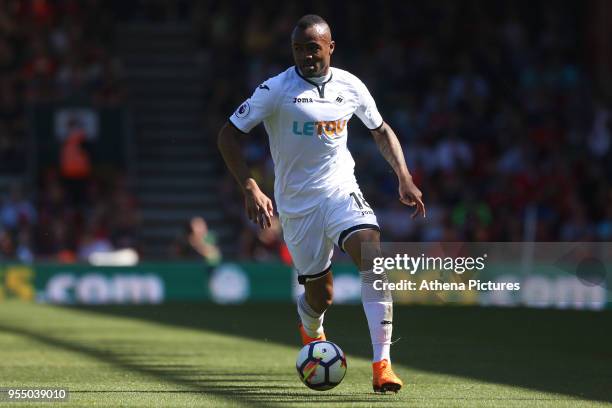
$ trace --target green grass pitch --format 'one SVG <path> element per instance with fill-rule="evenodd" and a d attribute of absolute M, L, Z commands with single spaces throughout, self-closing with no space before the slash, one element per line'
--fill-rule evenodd
<path fill-rule="evenodd" d="M 326 329 L 329 339 L 339 344 L 347 352 L 348 372 L 343 383 L 332 391 L 318 392 L 309 390 L 300 383 L 293 366 L 299 347 L 294 306 L 287 304 L 265 304 L 234 306 L 221 306 L 206 304 L 173 304 L 158 306 L 116 306 L 71 308 L 5 301 L 0 306 L 0 387 L 67 387 L 70 391 L 70 401 L 62 403 L 19 403 L 12 406 L 103 407 L 205 406 L 348 407 L 550 407 L 612 406 L 612 313 L 463 307 L 395 307 L 394 337 L 401 338 L 392 348 L 395 369 L 405 382 L 405 388 L 398 394 L 376 395 L 371 390 L 370 347 L 366 323 L 361 306 L 333 306 L 326 317 Z"/>

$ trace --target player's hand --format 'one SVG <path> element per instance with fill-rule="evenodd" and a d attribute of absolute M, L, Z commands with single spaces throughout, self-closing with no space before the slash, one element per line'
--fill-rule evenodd
<path fill-rule="evenodd" d="M 244 191 L 245 195 L 245 207 L 248 217 L 253 223 L 258 224 L 263 229 L 271 227 L 273 215 L 273 207 L 271 199 L 262 192 L 255 181 L 251 179 L 247 184 Z"/>
<path fill-rule="evenodd" d="M 416 207 L 415 210 L 411 216 L 414 220 L 420 213 L 425 219 L 426 215 L 426 210 L 424 204 L 422 200 L 422 193 L 411 179 L 400 182 L 399 191 L 400 201 L 404 204 L 412 207 Z"/>

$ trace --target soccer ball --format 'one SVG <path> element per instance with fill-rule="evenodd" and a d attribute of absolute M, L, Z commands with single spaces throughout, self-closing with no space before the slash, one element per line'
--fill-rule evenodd
<path fill-rule="evenodd" d="M 296 362 L 296 367 L 300 380 L 309 388 L 319 391 L 323 391 L 331 389 L 337 386 L 343 379 L 346 373 L 347 367 L 346 359 L 344 354 L 340 347 L 331 342 L 325 341 L 317 341 L 304 346 L 299 353 Z"/>

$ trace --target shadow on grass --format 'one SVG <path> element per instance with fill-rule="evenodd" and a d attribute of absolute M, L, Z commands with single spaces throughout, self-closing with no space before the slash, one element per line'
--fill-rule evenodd
<path fill-rule="evenodd" d="M 34 340 L 43 344 L 90 357 L 130 372 L 146 375 L 181 388 L 172 390 L 99 390 L 71 389 L 70 393 L 135 393 L 184 394 L 191 393 L 212 395 L 226 399 L 232 403 L 243 403 L 254 406 L 286 405 L 300 403 L 340 402 L 338 398 L 342 398 L 342 402 L 351 403 L 366 402 L 371 405 L 380 405 L 367 393 L 361 397 L 331 392 L 320 394 L 308 391 L 301 385 L 283 385 L 267 384 L 271 382 L 279 382 L 279 374 L 268 374 L 260 372 L 244 372 L 220 373 L 216 370 L 186 364 L 174 365 L 152 364 L 130 361 L 131 354 L 124 349 L 118 353 L 108 349 L 103 350 L 86 342 L 63 339 L 52 335 L 10 325 L 0 324 L 0 330 Z M 142 351 L 135 344 L 135 352 Z M 378 401 L 383 407 L 386 401 Z M 261 382 L 267 383 L 264 385 L 257 385 Z"/>
<path fill-rule="evenodd" d="M 392 348 L 393 361 L 409 368 L 548 392 L 557 393 L 588 400 L 612 402 L 612 312 L 587 312 L 525 309 L 509 309 L 466 307 L 408 307 L 396 306 L 394 324 L 394 338 L 401 338 Z M 298 351 L 297 317 L 294 305 L 282 304 L 252 304 L 241 306 L 184 303 L 155 306 L 115 306 L 79 307 L 78 310 L 139 319 L 174 326 L 211 331 L 253 339 L 295 346 Z M 361 306 L 335 306 L 326 314 L 326 332 L 329 339 L 340 344 L 346 353 L 371 358 L 371 347 L 366 323 Z M 320 401 L 318 395 L 306 392 L 303 401 Z M 138 371 L 144 368 L 136 365 L 128 368 Z M 241 374 L 237 373 L 231 377 L 240 380 Z"/>

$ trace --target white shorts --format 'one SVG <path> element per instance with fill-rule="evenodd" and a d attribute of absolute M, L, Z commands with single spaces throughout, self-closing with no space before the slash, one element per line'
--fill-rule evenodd
<path fill-rule="evenodd" d="M 352 234 L 360 230 L 369 229 L 379 230 L 377 219 L 372 209 L 363 198 L 362 192 L 357 189 L 353 192 L 336 192 L 326 200 L 315 210 L 301 217 L 280 217 L 284 238 L 291 255 L 298 274 L 298 281 L 303 284 L 308 280 L 315 279 L 329 272 L 335 243 L 342 251 L 345 240 Z"/>

